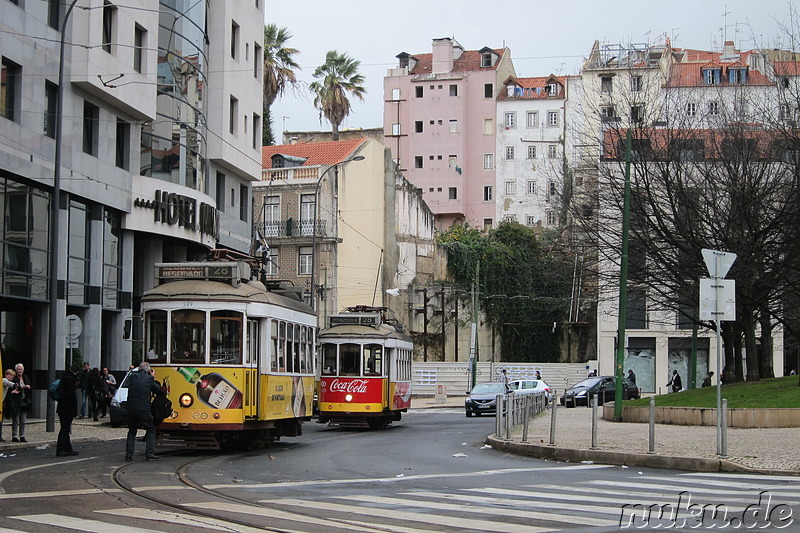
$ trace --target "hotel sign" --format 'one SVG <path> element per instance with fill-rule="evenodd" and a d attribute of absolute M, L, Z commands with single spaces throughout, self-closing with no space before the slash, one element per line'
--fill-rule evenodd
<path fill-rule="evenodd" d="M 169 191 L 155 190 L 154 199 L 135 198 L 134 207 L 154 209 L 154 217 L 153 221 L 187 228 L 217 238 L 219 231 L 219 215 L 216 207 L 203 202 L 199 202 L 194 198 Z"/>

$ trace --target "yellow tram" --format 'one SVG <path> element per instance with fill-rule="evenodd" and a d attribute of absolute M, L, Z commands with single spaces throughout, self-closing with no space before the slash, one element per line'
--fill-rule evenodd
<path fill-rule="evenodd" d="M 387 319 L 387 307 L 356 306 L 348 309 L 342 314 L 330 316 L 327 328 L 321 331 L 318 338 L 322 357 L 318 397 L 319 422 L 343 426 L 381 428 L 394 421 L 398 421 L 411 405 L 411 364 L 413 352 L 413 342 L 397 322 Z"/>
<path fill-rule="evenodd" d="M 254 445 L 302 433 L 302 421 L 310 419 L 315 379 L 314 363 L 316 316 L 313 309 L 301 301 L 299 294 L 284 287 L 268 287 L 251 279 L 251 266 L 244 261 L 156 264 L 156 286 L 143 294 L 144 346 L 143 357 L 155 371 L 157 380 L 165 386 L 173 406 L 173 413 L 157 427 L 160 446 L 217 447 L 222 444 L 238 442 Z"/>

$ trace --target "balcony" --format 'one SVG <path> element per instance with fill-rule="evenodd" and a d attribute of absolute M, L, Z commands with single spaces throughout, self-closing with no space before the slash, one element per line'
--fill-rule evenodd
<path fill-rule="evenodd" d="M 295 167 L 268 169 L 262 170 L 262 181 L 270 182 L 275 181 L 281 181 L 290 182 L 298 180 L 311 180 L 316 181 L 319 177 L 322 166 L 301 166 Z"/>
<path fill-rule="evenodd" d="M 313 219 L 301 219 L 287 218 L 289 219 L 278 221 L 270 221 L 259 224 L 262 234 L 267 238 L 291 238 L 312 237 L 315 233 L 317 237 L 323 238 L 327 236 L 327 220 L 317 220 L 315 225 Z"/>

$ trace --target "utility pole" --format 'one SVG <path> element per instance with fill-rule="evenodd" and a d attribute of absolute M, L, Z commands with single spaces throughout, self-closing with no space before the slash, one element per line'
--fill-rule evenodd
<path fill-rule="evenodd" d="M 446 361 L 446 331 L 447 315 L 445 305 L 445 295 L 444 284 L 442 284 L 439 294 L 441 298 L 441 304 L 440 308 L 441 318 L 441 345 L 442 361 Z"/>
<path fill-rule="evenodd" d="M 627 314 L 628 242 L 628 237 L 630 218 L 630 176 L 631 154 L 631 132 L 629 127 L 626 134 L 625 163 L 625 172 L 623 208 L 622 241 L 620 263 L 620 284 L 619 291 L 617 348 L 615 360 L 615 383 L 614 420 L 618 422 L 622 421 L 622 403 L 624 387 L 623 379 L 623 369 L 625 350 L 625 333 Z"/>
<path fill-rule="evenodd" d="M 471 378 L 471 385 L 470 389 L 475 387 L 477 378 L 478 342 L 478 324 L 479 316 L 477 303 L 478 301 L 478 286 L 480 267 L 479 259 L 476 264 L 476 273 L 474 281 L 473 279 L 472 293 L 473 320 L 471 330 L 470 356 Z"/>
<path fill-rule="evenodd" d="M 459 351 L 458 339 L 459 323 L 459 300 L 458 293 L 454 291 L 455 296 L 454 307 L 454 360 L 457 363 L 459 359 L 458 357 Z M 800 359 L 800 351 L 798 356 Z"/>

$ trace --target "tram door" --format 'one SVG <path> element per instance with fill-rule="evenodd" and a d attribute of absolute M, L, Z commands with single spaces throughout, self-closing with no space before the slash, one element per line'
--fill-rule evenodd
<path fill-rule="evenodd" d="M 246 418 L 250 417 L 254 418 L 258 416 L 260 375 L 259 366 L 262 340 L 260 333 L 259 321 L 256 319 L 248 319 L 246 333 L 246 350 L 244 356 L 245 390 L 244 415 Z"/>

